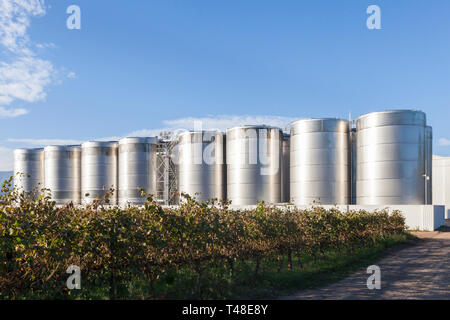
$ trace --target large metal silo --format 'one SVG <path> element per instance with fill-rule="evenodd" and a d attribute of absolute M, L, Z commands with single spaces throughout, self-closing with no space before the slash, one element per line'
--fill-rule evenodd
<path fill-rule="evenodd" d="M 158 140 L 154 137 L 145 138 L 143 137 L 128 137 L 120 140 L 118 146 L 118 159 L 119 163 L 118 172 L 118 189 L 119 203 L 122 207 L 127 204 L 141 204 L 145 203 L 145 198 L 141 196 L 141 189 L 144 189 L 146 193 L 156 196 L 157 145 Z"/>
<path fill-rule="evenodd" d="M 81 196 L 83 204 L 87 204 L 92 203 L 93 200 L 103 198 L 110 188 L 114 188 L 114 192 L 110 200 L 110 204 L 117 204 L 118 172 L 118 143 L 113 141 L 109 142 L 104 142 L 93 141 L 89 142 L 86 142 L 81 145 L 82 152 L 81 179 Z"/>
<path fill-rule="evenodd" d="M 356 128 L 351 128 L 350 137 L 351 162 L 351 199 L 350 204 L 356 204 L 356 152 L 357 148 L 356 137 Z"/>
<path fill-rule="evenodd" d="M 44 185 L 44 149 L 40 148 L 34 149 L 18 149 L 14 150 L 14 184 L 18 191 L 28 193 L 32 192 L 39 194 Z"/>
<path fill-rule="evenodd" d="M 290 190 L 293 203 L 297 205 L 326 204 L 346 204 L 350 202 L 351 167 L 349 138 L 350 140 L 348 121 L 339 119 L 304 119 L 293 122 L 291 126 Z"/>
<path fill-rule="evenodd" d="M 178 177 L 178 191 L 181 193 L 186 193 L 200 201 L 215 199 L 222 200 L 226 199 L 226 181 L 225 148 L 225 137 L 223 133 L 211 131 L 186 131 L 179 134 L 177 148 L 178 155 L 177 159 Z"/>
<path fill-rule="evenodd" d="M 281 202 L 286 203 L 290 201 L 290 134 L 283 134 L 282 158 L 282 175 L 281 180 L 282 178 L 281 187 Z"/>
<path fill-rule="evenodd" d="M 74 204 L 80 204 L 81 192 L 81 150 L 80 146 L 48 146 L 44 148 L 44 159 L 45 175 L 44 182 L 45 188 L 50 190 L 50 198 L 58 204 L 65 204 L 71 202 Z"/>
<path fill-rule="evenodd" d="M 264 126 L 243 126 L 232 128 L 227 130 L 226 154 L 227 172 L 227 199 L 231 201 L 233 205 L 254 205 L 262 200 L 268 203 L 279 203 L 281 199 L 282 153 L 283 135 L 280 128 Z"/>
<path fill-rule="evenodd" d="M 432 204 L 432 160 L 433 157 L 432 152 L 432 141 L 433 139 L 432 128 L 431 126 L 427 126 L 425 130 L 426 134 L 426 170 L 427 190 L 426 188 L 427 197 L 426 204 Z"/>
<path fill-rule="evenodd" d="M 364 115 L 357 119 L 357 183 L 356 189 L 357 204 L 362 205 L 416 204 L 425 204 L 425 187 L 427 183 L 424 176 L 426 172 L 426 116 L 424 112 L 409 110 L 397 110 L 395 111 L 375 112 Z"/>

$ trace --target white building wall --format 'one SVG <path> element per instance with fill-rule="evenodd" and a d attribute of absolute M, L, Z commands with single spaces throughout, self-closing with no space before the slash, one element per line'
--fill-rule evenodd
<path fill-rule="evenodd" d="M 433 155 L 432 181 L 433 199 L 433 204 L 438 205 L 445 205 L 445 216 L 448 220 L 450 217 L 450 161 L 450 157 L 444 157 Z"/>

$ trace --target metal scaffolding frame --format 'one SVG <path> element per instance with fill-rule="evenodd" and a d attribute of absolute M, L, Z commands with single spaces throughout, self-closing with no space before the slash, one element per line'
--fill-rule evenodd
<path fill-rule="evenodd" d="M 177 192 L 177 168 L 172 158 L 172 152 L 177 143 L 173 132 L 161 132 L 157 148 L 157 201 L 164 205 L 171 205 L 176 204 L 178 199 Z"/>

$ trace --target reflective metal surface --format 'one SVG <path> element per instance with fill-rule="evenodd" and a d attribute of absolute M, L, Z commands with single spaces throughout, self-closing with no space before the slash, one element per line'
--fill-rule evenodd
<path fill-rule="evenodd" d="M 71 202 L 74 204 L 80 204 L 81 190 L 81 146 L 48 146 L 44 148 L 44 161 L 45 175 L 44 182 L 45 188 L 50 190 L 50 198 L 58 204 L 65 204 Z"/>
<path fill-rule="evenodd" d="M 35 192 L 39 193 L 44 186 L 44 149 L 40 148 L 38 149 L 18 149 L 14 150 L 14 184 L 20 192 Z"/>
<path fill-rule="evenodd" d="M 282 173 L 281 180 L 282 178 L 281 187 L 281 202 L 290 202 L 290 134 L 283 134 L 282 158 Z"/>
<path fill-rule="evenodd" d="M 224 200 L 226 196 L 225 137 L 223 133 L 210 131 L 187 131 L 179 134 L 177 147 L 178 157 L 177 165 L 178 177 L 178 189 L 180 193 L 186 193 L 200 201 L 213 199 Z"/>
<path fill-rule="evenodd" d="M 400 110 L 370 113 L 362 116 L 357 120 L 357 173 L 356 192 L 357 204 L 366 205 L 395 204 L 423 204 L 425 200 L 425 181 L 424 176 L 426 169 L 426 137 L 425 133 L 426 117 L 423 112 L 410 110 Z"/>
<path fill-rule="evenodd" d="M 337 119 L 305 119 L 294 122 L 291 126 L 290 190 L 293 203 L 297 205 L 309 205 L 314 203 L 327 204 L 348 204 L 350 200 L 350 177 L 351 171 L 349 137 L 349 128 L 348 121 Z"/>
<path fill-rule="evenodd" d="M 431 126 L 427 126 L 425 130 L 426 130 L 426 174 L 428 178 L 427 183 L 427 191 L 426 189 L 427 196 L 427 200 L 426 204 L 432 204 L 432 198 L 432 168 L 433 164 L 432 163 L 433 159 L 432 150 L 432 138 L 433 140 L 432 128 Z"/>
<path fill-rule="evenodd" d="M 141 196 L 141 189 L 144 189 L 146 193 L 156 196 L 157 142 L 157 138 L 153 137 L 149 138 L 134 138 L 130 137 L 119 140 L 118 149 L 118 156 L 119 166 L 118 170 L 119 182 L 118 192 L 120 205 L 133 204 L 141 204 L 145 203 L 145 198 Z"/>
<path fill-rule="evenodd" d="M 115 191 L 113 195 L 110 199 L 110 204 L 117 204 L 117 198 L 118 162 L 118 142 L 86 142 L 81 145 L 82 150 L 81 189 L 81 196 L 83 204 L 91 203 L 94 200 L 104 197 L 105 193 L 112 187 Z"/>
<path fill-rule="evenodd" d="M 351 199 L 350 203 L 352 204 L 356 204 L 356 152 L 357 148 L 356 135 L 356 128 L 352 128 L 350 134 L 351 154 Z"/>
<path fill-rule="evenodd" d="M 232 201 L 232 205 L 253 205 L 262 200 L 268 203 L 279 203 L 281 200 L 281 175 L 283 133 L 280 128 L 264 126 L 242 126 L 233 128 L 227 130 L 226 152 L 227 174 L 227 199 Z"/>

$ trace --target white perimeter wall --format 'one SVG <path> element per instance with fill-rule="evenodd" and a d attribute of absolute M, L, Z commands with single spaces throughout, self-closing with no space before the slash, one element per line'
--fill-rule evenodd
<path fill-rule="evenodd" d="M 444 157 L 433 155 L 432 178 L 432 196 L 433 204 L 438 205 L 445 205 L 445 215 L 448 220 L 450 217 L 450 157 Z"/>
<path fill-rule="evenodd" d="M 408 228 L 414 230 L 433 231 L 444 225 L 445 225 L 444 211 L 445 207 L 441 205 L 384 205 L 380 206 L 374 205 L 322 205 L 325 209 L 336 208 L 344 212 L 355 210 L 364 210 L 372 212 L 379 210 L 387 209 L 390 214 L 395 210 L 399 210 L 405 218 L 405 223 Z M 230 206 L 230 209 L 252 209 L 257 206 Z M 313 206 L 296 206 L 300 209 L 306 209 Z M 278 208 L 287 207 L 287 205 L 277 205 Z"/>

